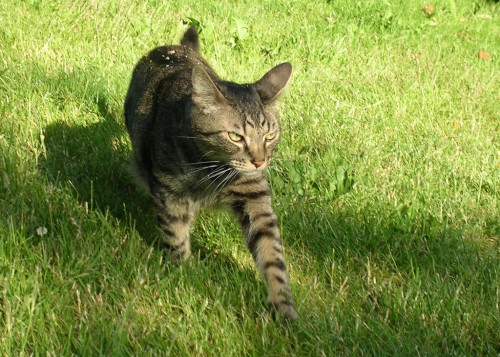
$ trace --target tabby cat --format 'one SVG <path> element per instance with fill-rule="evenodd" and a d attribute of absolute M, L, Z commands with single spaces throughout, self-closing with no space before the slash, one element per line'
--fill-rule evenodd
<path fill-rule="evenodd" d="M 156 211 L 158 224 L 163 232 L 163 243 L 173 261 L 185 260 L 190 254 L 190 228 L 196 213 L 202 207 L 222 204 L 230 208 L 241 226 L 248 247 L 267 284 L 269 302 L 283 317 L 297 319 L 284 260 L 282 243 L 277 218 L 272 209 L 269 186 L 264 173 L 280 137 L 280 127 L 278 121 L 277 101 L 286 86 L 291 74 L 291 66 L 288 62 L 277 65 L 255 83 L 242 85 L 221 80 L 199 53 L 198 32 L 192 27 L 184 34 L 180 45 L 172 45 L 156 48 L 141 59 L 135 68 L 125 102 L 125 118 L 133 149 L 135 172 L 148 188 Z"/>

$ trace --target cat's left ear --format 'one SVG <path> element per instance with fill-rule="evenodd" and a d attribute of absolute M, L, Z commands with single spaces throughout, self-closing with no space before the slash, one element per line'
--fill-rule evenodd
<path fill-rule="evenodd" d="M 276 66 L 265 74 L 261 79 L 254 84 L 254 86 L 261 99 L 264 104 L 267 104 L 272 102 L 279 98 L 284 91 L 291 76 L 292 71 L 292 67 L 290 63 L 286 62 Z"/>
<path fill-rule="evenodd" d="M 207 72 L 201 66 L 194 66 L 192 72 L 192 101 L 201 109 L 204 114 L 209 114 L 218 110 L 223 104 L 227 103 L 227 101 Z"/>

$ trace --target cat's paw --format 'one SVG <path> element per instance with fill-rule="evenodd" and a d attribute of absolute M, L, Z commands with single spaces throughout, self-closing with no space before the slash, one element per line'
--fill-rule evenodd
<path fill-rule="evenodd" d="M 189 259 L 191 255 L 191 252 L 189 251 L 171 251 L 169 255 L 170 261 L 174 264 L 178 265 L 185 261 Z"/>
<path fill-rule="evenodd" d="M 186 261 L 191 255 L 191 251 L 188 244 L 184 244 L 180 246 L 175 247 L 168 243 L 169 242 L 164 241 L 163 243 L 163 247 L 164 251 L 166 254 L 167 260 L 168 260 L 175 265 L 178 265 L 184 261 Z"/>
<path fill-rule="evenodd" d="M 292 304 L 287 301 L 279 303 L 277 303 L 269 302 L 270 307 L 272 315 L 276 318 L 276 317 L 280 318 L 280 317 L 288 321 L 294 321 L 298 319 L 298 314 L 293 304 Z"/>

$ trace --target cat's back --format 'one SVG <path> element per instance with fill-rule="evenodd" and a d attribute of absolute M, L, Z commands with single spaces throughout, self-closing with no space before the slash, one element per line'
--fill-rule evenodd
<path fill-rule="evenodd" d="M 127 96 L 125 109 L 126 115 L 131 109 L 140 107 L 145 110 L 154 104 L 154 98 L 167 87 L 175 86 L 176 90 L 171 92 L 176 97 L 189 94 L 191 81 L 190 81 L 192 66 L 199 62 L 199 58 L 198 54 L 188 47 L 181 45 L 168 45 L 155 48 L 146 55 L 142 57 L 134 69 L 130 86 Z M 174 100 L 177 98 L 170 98 Z"/>
<path fill-rule="evenodd" d="M 199 54 L 189 47 L 182 45 L 167 45 L 165 46 L 157 47 L 144 56 L 143 56 L 134 69 L 133 78 L 142 75 L 164 78 L 177 72 L 183 72 L 187 69 L 191 68 L 196 64 L 200 63 L 200 58 Z"/>
<path fill-rule="evenodd" d="M 155 106 L 161 101 L 163 108 L 170 104 L 177 103 L 190 97 L 192 89 L 191 75 L 193 66 L 203 67 L 214 79 L 218 78 L 215 73 L 200 55 L 199 50 L 198 36 L 195 28 L 190 28 L 184 35 L 180 45 L 168 45 L 157 47 L 141 58 L 134 69 L 130 85 L 125 102 L 125 117 L 127 126 L 130 130 L 135 131 L 134 127 L 140 122 L 148 121 L 156 110 Z"/>
<path fill-rule="evenodd" d="M 184 35 L 180 45 L 168 45 L 155 48 L 140 59 L 134 69 L 125 101 L 124 112 L 126 125 L 134 146 L 138 147 L 148 137 L 147 133 L 153 129 L 156 116 L 169 112 L 183 111 L 190 100 L 192 89 L 192 83 L 191 79 L 194 66 L 203 67 L 215 80 L 217 76 L 200 55 L 199 48 L 198 35 L 195 28 L 190 28 Z M 182 112 L 177 115 L 163 116 L 175 122 L 182 118 Z M 142 150 L 136 147 L 138 153 Z"/>

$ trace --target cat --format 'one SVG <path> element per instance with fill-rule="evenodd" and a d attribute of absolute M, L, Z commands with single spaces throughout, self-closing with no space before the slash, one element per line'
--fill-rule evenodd
<path fill-rule="evenodd" d="M 242 229 L 249 251 L 267 283 L 269 304 L 284 318 L 294 320 L 298 317 L 291 292 L 283 254 L 283 248 L 277 218 L 271 206 L 270 190 L 264 171 L 280 138 L 280 126 L 278 120 L 277 99 L 282 95 L 291 75 L 292 65 L 286 62 L 274 67 L 255 83 L 243 85 L 221 80 L 200 54 L 198 32 L 191 26 L 185 33 L 180 44 L 158 47 L 142 58 L 135 67 L 124 105 L 126 126 L 131 140 L 135 171 L 148 189 L 154 206 L 164 245 L 172 261 L 179 262 L 190 257 L 190 228 L 196 213 L 202 207 L 224 205 L 233 212 Z"/>

